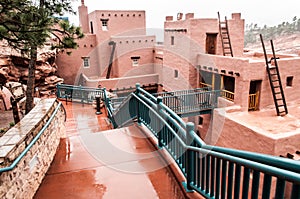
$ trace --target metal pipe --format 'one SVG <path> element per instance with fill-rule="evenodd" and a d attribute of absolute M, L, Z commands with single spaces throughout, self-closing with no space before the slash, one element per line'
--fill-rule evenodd
<path fill-rule="evenodd" d="M 54 118 L 59 109 L 61 105 L 61 102 L 59 102 L 58 105 L 49 119 L 37 135 L 22 152 L 14 161 L 10 166 L 2 168 L 0 168 L 0 173 L 9 171 L 15 168 L 16 166 L 20 161 L 27 153 L 37 141 L 47 128 L 50 124 Z"/>

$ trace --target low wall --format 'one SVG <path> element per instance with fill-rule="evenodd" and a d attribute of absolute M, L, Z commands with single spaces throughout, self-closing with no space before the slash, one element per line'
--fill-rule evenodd
<path fill-rule="evenodd" d="M 228 114 L 222 109 L 215 109 L 213 117 L 214 118 L 213 125 L 211 133 L 215 142 L 217 146 L 219 146 L 243 150 L 261 153 L 278 156 L 282 155 L 286 155 L 288 153 L 293 153 L 298 150 L 299 150 L 300 134 L 298 131 L 286 132 L 274 134 L 266 132 L 258 127 L 252 126 L 244 122 L 240 122 L 235 119 Z"/>
<path fill-rule="evenodd" d="M 91 80 L 84 76 L 85 80 L 85 82 L 84 86 L 91 87 L 95 87 L 95 88 L 100 84 L 102 88 L 105 87 L 108 91 L 109 89 L 124 88 L 129 88 L 130 86 L 135 87 L 136 83 L 140 83 L 141 85 L 154 84 L 158 83 L 158 78 L 159 80 L 158 74 L 151 74 L 147 75 L 137 76 L 132 76 L 119 78 L 103 79 Z"/>
<path fill-rule="evenodd" d="M 65 129 L 64 125 L 65 115 L 63 108 L 56 99 L 43 99 L 17 124 L 3 135 L 0 139 L 0 198 L 32 198 L 37 190 L 53 159 L 61 137 L 65 137 Z"/>

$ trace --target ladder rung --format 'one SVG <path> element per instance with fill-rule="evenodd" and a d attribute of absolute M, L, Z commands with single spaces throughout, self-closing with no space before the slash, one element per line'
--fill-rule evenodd
<path fill-rule="evenodd" d="M 276 107 L 283 107 L 285 105 L 279 105 Z"/>
<path fill-rule="evenodd" d="M 274 86 L 274 88 L 280 88 L 280 86 Z"/>
<path fill-rule="evenodd" d="M 272 80 L 272 82 L 279 82 L 279 79 L 275 79 L 277 80 Z"/>
<path fill-rule="evenodd" d="M 277 95 L 282 93 L 281 92 L 276 92 L 273 94 Z"/>
<path fill-rule="evenodd" d="M 268 68 L 271 69 L 275 69 L 275 66 L 270 64 L 268 64 Z"/>
<path fill-rule="evenodd" d="M 276 98 L 276 101 L 280 101 L 284 99 L 281 98 Z"/>

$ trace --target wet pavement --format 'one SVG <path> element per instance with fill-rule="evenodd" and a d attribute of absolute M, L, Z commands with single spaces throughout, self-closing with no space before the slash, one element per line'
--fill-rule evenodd
<path fill-rule="evenodd" d="M 167 162 L 162 160 L 157 150 L 150 142 L 140 128 L 134 125 L 120 129 L 115 129 L 111 130 L 105 114 L 105 109 L 100 110 L 104 113 L 97 116 L 92 106 L 73 103 L 64 103 L 67 113 L 66 129 L 67 133 L 66 138 L 61 139 L 60 145 L 50 168 L 47 173 L 34 198 L 38 199 L 53 198 L 82 198 L 86 199 L 101 198 L 131 198 L 186 198 L 183 194 L 182 188 L 172 174 Z"/>

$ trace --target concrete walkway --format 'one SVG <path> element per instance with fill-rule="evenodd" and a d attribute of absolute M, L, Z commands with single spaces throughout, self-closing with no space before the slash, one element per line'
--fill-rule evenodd
<path fill-rule="evenodd" d="M 124 198 L 183 198 L 187 197 L 183 194 L 181 187 L 173 176 L 165 161 L 161 160 L 159 154 L 142 132 L 140 128 L 133 126 L 120 129 L 110 130 L 104 109 L 102 109 L 103 114 L 97 116 L 92 106 L 72 103 L 65 105 L 67 112 L 67 119 L 66 126 L 67 134 L 66 138 L 61 139 L 60 145 L 53 162 L 35 196 L 36 199 L 41 198 L 51 198 L 60 199 L 64 198 L 73 199 L 80 198 L 84 199 L 103 198 L 111 198 L 115 199 Z"/>

